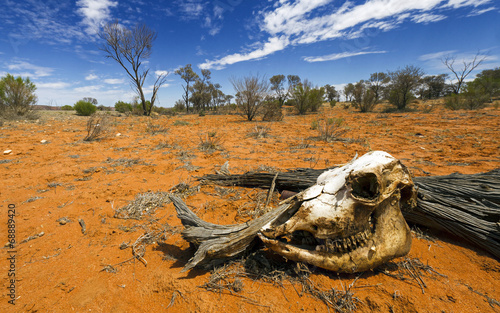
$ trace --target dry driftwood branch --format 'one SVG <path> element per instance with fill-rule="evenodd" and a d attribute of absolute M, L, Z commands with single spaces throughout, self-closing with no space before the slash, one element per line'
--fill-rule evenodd
<path fill-rule="evenodd" d="M 489 172 L 477 174 L 454 174 L 443 176 L 415 177 L 414 182 L 418 189 L 418 198 L 417 207 L 411 211 L 403 212 L 404 217 L 409 223 L 421 225 L 428 228 L 446 232 L 461 238 L 468 242 L 489 252 L 500 259 L 500 168 Z M 215 182 L 220 185 L 269 188 L 276 174 L 248 172 L 240 175 L 205 175 L 199 179 Z M 327 169 L 298 169 L 279 174 L 276 180 L 276 189 L 283 190 L 301 191 L 315 184 L 318 176 Z"/>
<path fill-rule="evenodd" d="M 244 251 L 252 242 L 261 228 L 268 223 L 273 221 L 293 205 L 289 203 L 284 203 L 278 208 L 256 219 L 243 224 L 235 225 L 219 225 L 206 222 L 202 220 L 193 213 L 179 197 L 172 195 L 170 197 L 175 207 L 178 216 L 185 228 L 182 235 L 185 240 L 199 246 L 194 256 L 189 261 L 182 271 L 186 271 L 192 268 L 202 261 L 232 257 Z"/>

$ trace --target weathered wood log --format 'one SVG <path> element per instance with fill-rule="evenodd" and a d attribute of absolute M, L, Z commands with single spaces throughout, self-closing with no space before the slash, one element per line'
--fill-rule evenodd
<path fill-rule="evenodd" d="M 473 245 L 485 250 L 500 259 L 500 168 L 489 172 L 469 175 L 463 174 L 454 174 L 443 176 L 415 177 L 414 182 L 418 188 L 418 196 L 417 207 L 410 211 L 402 211 L 407 222 L 449 233 L 461 238 Z M 253 173 L 249 172 L 241 175 L 206 175 L 200 178 L 202 180 L 211 181 L 220 185 L 269 188 L 276 173 Z M 315 184 L 317 178 L 325 169 L 318 170 L 312 169 L 298 169 L 289 172 L 279 173 L 276 182 L 276 189 L 283 190 L 301 191 Z"/>
<path fill-rule="evenodd" d="M 185 204 L 178 196 L 169 196 L 175 207 L 177 214 L 185 228 L 182 235 L 185 240 L 199 246 L 196 252 L 181 272 L 187 271 L 203 261 L 214 259 L 221 259 L 234 256 L 242 252 L 250 245 L 257 235 L 257 232 L 264 226 L 277 218 L 294 204 L 290 202 L 286 202 L 276 209 L 258 218 L 243 224 L 233 225 L 219 225 L 206 222 L 197 217 Z"/>

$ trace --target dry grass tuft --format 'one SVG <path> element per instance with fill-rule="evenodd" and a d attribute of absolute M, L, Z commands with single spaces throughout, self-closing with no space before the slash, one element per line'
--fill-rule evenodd
<path fill-rule="evenodd" d="M 254 138 L 258 139 L 267 138 L 269 137 L 269 134 L 270 128 L 265 126 L 259 125 L 255 125 L 254 129 L 248 134 L 248 136 Z"/>
<path fill-rule="evenodd" d="M 114 216 L 115 218 L 126 219 L 133 219 L 140 220 L 145 214 L 151 215 L 160 207 L 171 202 L 169 198 L 169 193 L 165 192 L 147 192 L 139 194 L 128 204 L 116 210 Z"/>
<path fill-rule="evenodd" d="M 200 135 L 199 138 L 200 138 L 200 142 L 198 146 L 199 150 L 203 152 L 212 153 L 218 150 L 222 150 L 222 142 L 221 137 L 219 137 L 215 131 L 211 131 L 213 132 L 209 132 L 204 135 Z"/>
<path fill-rule="evenodd" d="M 87 134 L 83 140 L 86 141 L 90 141 L 97 140 L 103 138 L 108 135 L 110 131 L 111 123 L 110 116 L 106 114 L 100 113 L 93 113 L 89 118 L 87 122 L 86 131 L 87 129 Z"/>

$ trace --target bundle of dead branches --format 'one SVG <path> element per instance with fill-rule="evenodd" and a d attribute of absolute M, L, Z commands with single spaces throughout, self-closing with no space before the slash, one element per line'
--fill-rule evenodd
<path fill-rule="evenodd" d="M 466 175 L 462 174 L 455 174 L 444 176 L 422 177 L 415 177 L 414 182 L 418 189 L 418 200 L 417 207 L 411 211 L 403 212 L 405 219 L 410 223 L 441 231 L 445 231 L 489 252 L 500 259 L 500 168 L 486 173 Z M 220 185 L 269 188 L 276 173 L 250 172 L 240 175 L 206 175 L 199 179 L 215 182 Z M 297 169 L 279 174 L 276 180 L 276 188 L 280 190 L 301 191 L 315 184 L 317 177 L 327 169 Z"/>

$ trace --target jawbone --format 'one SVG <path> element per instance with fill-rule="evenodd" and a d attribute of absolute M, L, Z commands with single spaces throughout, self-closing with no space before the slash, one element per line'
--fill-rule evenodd
<path fill-rule="evenodd" d="M 267 247 L 286 258 L 295 261 L 307 263 L 328 270 L 351 273 L 364 271 L 372 269 L 394 258 L 404 256 L 411 250 L 411 234 L 399 208 L 399 201 L 393 201 L 395 197 L 399 198 L 399 194 L 385 200 L 372 214 L 374 220 L 373 227 L 345 238 L 315 239 L 321 245 L 296 245 L 265 236 L 262 231 L 257 234 Z"/>

